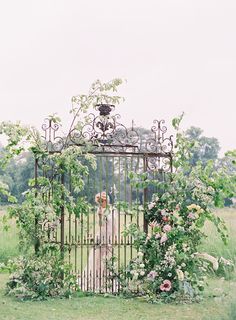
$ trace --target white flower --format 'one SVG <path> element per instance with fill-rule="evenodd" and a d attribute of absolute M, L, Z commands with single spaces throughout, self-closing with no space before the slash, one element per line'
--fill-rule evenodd
<path fill-rule="evenodd" d="M 183 274 L 182 270 L 178 269 L 176 269 L 176 273 L 179 281 L 183 281 L 184 279 L 184 272 Z"/>
<path fill-rule="evenodd" d="M 140 264 L 140 268 L 144 268 L 146 266 L 143 264 L 144 263 Z"/>
<path fill-rule="evenodd" d="M 154 204 L 156 203 L 152 202 L 148 205 L 148 209 L 150 210 L 156 205 Z"/>
<path fill-rule="evenodd" d="M 140 251 L 136 254 L 140 257 L 143 257 L 144 253 L 143 255 L 143 252 Z"/>
<path fill-rule="evenodd" d="M 146 275 L 145 274 L 145 271 L 141 271 L 140 274 L 142 276 Z"/>

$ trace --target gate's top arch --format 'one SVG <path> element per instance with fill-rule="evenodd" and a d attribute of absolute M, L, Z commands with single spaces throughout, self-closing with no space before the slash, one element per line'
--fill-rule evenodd
<path fill-rule="evenodd" d="M 166 137 L 167 129 L 164 120 L 154 120 L 153 125 L 150 130 L 144 133 L 140 132 L 138 128 L 134 128 L 133 123 L 130 129 L 120 122 L 120 115 L 115 113 L 115 106 L 108 104 L 98 104 L 95 108 L 96 113 L 89 113 L 84 124 L 78 124 L 71 129 L 67 136 L 58 136 L 59 124 L 48 118 L 42 126 L 44 133 L 43 137 L 46 150 L 50 153 L 60 152 L 64 149 L 70 146 L 77 146 L 81 147 L 90 146 L 90 152 L 97 154 L 103 154 L 107 153 L 112 154 L 142 154 L 147 160 L 147 167 L 151 170 L 168 171 L 172 168 L 173 146 L 173 135 Z"/>

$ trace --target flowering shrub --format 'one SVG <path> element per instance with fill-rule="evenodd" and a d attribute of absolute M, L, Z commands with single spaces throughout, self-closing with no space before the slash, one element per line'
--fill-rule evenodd
<path fill-rule="evenodd" d="M 126 292 L 137 293 L 144 295 L 153 302 L 162 301 L 197 301 L 204 288 L 207 272 L 210 270 L 215 271 L 224 264 L 223 269 L 232 264 L 228 261 L 212 256 L 205 252 L 198 252 L 198 248 L 206 236 L 201 229 L 207 220 L 211 221 L 216 227 L 223 241 L 227 244 L 227 229 L 223 220 L 213 213 L 213 208 L 222 205 L 226 196 L 230 193 L 235 193 L 235 185 L 222 167 L 216 170 L 214 162 L 210 161 L 204 166 L 200 163 L 193 167 L 188 164 L 187 158 L 190 153 L 190 147 L 183 135 L 179 134 L 176 138 L 180 145 L 174 160 L 176 172 L 165 175 L 165 181 L 153 181 L 147 174 L 139 174 L 131 173 L 130 177 L 135 188 L 148 188 L 153 185 L 159 191 L 153 195 L 152 200 L 144 209 L 144 214 L 149 225 L 148 235 L 135 224 L 131 224 L 125 231 L 125 235 L 131 235 L 134 240 L 134 246 L 137 251 L 137 257 L 133 259 L 120 275 L 122 289 Z M 127 277 L 127 281 L 124 281 L 124 273 Z"/>
<path fill-rule="evenodd" d="M 64 213 L 74 214 L 78 218 L 83 214 L 88 214 L 90 209 L 88 201 L 80 194 L 84 187 L 84 179 L 89 173 L 89 167 L 96 169 L 96 159 L 89 151 L 92 145 L 80 135 L 80 144 L 86 143 L 86 147 L 80 148 L 76 144 L 72 145 L 70 140 L 72 131 L 85 126 L 89 119 L 89 108 L 94 108 L 99 104 L 118 104 L 123 98 L 114 94 L 122 81 L 121 79 L 115 79 L 103 84 L 100 80 L 95 81 L 90 88 L 88 95 L 80 95 L 72 97 L 72 107 L 70 111 L 73 117 L 68 133 L 58 143 L 58 137 L 51 137 L 51 130 L 55 132 L 60 125 L 60 120 L 55 114 L 48 117 L 50 134 L 47 141 L 41 139 L 41 134 L 33 128 L 24 128 L 20 124 L 0 123 L 0 134 L 4 133 L 7 137 L 7 145 L 0 157 L 0 167 L 5 166 L 15 155 L 19 155 L 23 151 L 30 150 L 33 154 L 38 165 L 38 170 L 35 179 L 29 181 L 29 188 L 24 194 L 24 202 L 8 209 L 9 217 L 15 219 L 19 230 L 21 252 L 24 254 L 24 258 L 20 258 L 7 267 L 11 274 L 7 287 L 8 293 L 24 299 L 43 299 L 56 296 L 64 296 L 69 297 L 76 288 L 76 278 L 72 272 L 72 266 L 68 265 L 63 258 L 68 247 L 66 249 L 61 234 L 61 241 L 54 245 L 50 238 L 57 230 L 58 226 L 64 218 Z M 7 196 L 9 201 L 14 202 L 14 198 L 10 196 L 6 186 L 0 183 L 0 194 Z M 52 152 L 52 145 L 63 147 L 61 152 Z M 70 184 L 65 180 L 69 176 Z M 6 266 L 0 266 L 0 268 L 5 270 Z M 81 157 L 83 154 L 83 162 Z"/>
<path fill-rule="evenodd" d="M 8 264 L 8 268 L 11 273 L 11 275 L 7 283 L 7 293 L 15 296 L 21 299 L 33 299 L 42 300 L 51 297 L 65 297 L 69 298 L 75 290 L 77 286 L 76 283 L 76 278 L 71 272 L 71 267 L 62 261 L 58 252 L 49 253 L 38 256 L 33 255 L 29 257 L 21 257 L 14 261 L 10 261 Z"/>
<path fill-rule="evenodd" d="M 136 224 L 131 224 L 124 233 L 133 237 L 134 241 L 134 245 L 138 252 L 137 257 L 131 261 L 125 272 L 129 280 L 129 284 L 126 283 L 126 288 L 134 292 L 137 290 L 153 301 L 161 300 L 168 301 L 175 299 L 194 300 L 198 298 L 200 293 L 204 288 L 206 273 L 209 269 L 217 270 L 219 265 L 218 259 L 206 253 L 199 253 L 198 248 L 205 236 L 201 230 L 206 220 L 212 221 L 216 226 L 225 242 L 227 241 L 227 234 L 225 224 L 220 218 L 215 216 L 210 210 L 214 196 L 214 192 L 198 181 L 193 188 L 191 176 L 185 177 L 182 174 L 173 176 L 169 182 L 165 184 L 165 192 L 160 193 L 153 196 L 152 202 L 148 204 L 145 213 L 149 223 L 149 233 L 147 234 L 139 229 Z M 183 188 L 180 187 L 180 179 L 182 183 Z"/>

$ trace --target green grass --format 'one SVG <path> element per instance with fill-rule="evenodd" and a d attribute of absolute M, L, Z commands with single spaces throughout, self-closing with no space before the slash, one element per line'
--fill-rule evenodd
<path fill-rule="evenodd" d="M 206 223 L 204 230 L 208 237 L 207 238 L 199 249 L 199 251 L 205 251 L 214 256 L 218 257 L 222 256 L 227 259 L 231 259 L 232 261 L 236 262 L 236 232 L 235 234 L 236 226 L 236 209 L 226 208 L 228 209 L 218 210 L 216 212 L 217 215 L 225 220 L 229 233 L 229 241 L 227 245 L 224 244 L 216 230 L 215 226 L 211 223 Z"/>
<path fill-rule="evenodd" d="M 2 219 L 5 213 L 5 211 L 4 207 L 0 209 L 0 262 L 5 262 L 8 260 L 17 256 L 19 252 L 18 243 L 17 229 L 14 221 L 11 221 L 8 223 L 10 227 L 8 231 L 4 230 L 4 224 L 2 223 Z"/>
<path fill-rule="evenodd" d="M 194 319 L 199 320 L 222 319 L 220 320 L 235 319 L 228 316 L 234 312 L 234 298 L 236 295 L 236 282 L 228 282 L 224 280 L 211 280 L 208 288 L 205 294 L 205 300 L 201 303 L 189 305 L 159 305 L 149 304 L 140 299 L 124 299 L 117 297 L 104 297 L 100 296 L 80 297 L 74 297 L 70 300 L 62 299 L 57 299 L 40 302 L 21 302 L 10 297 L 4 296 L 4 292 L 3 288 L 7 278 L 7 274 L 0 274 L 0 320 L 57 320 L 61 319 L 66 320 L 106 320 L 118 320 L 122 319 L 135 320 L 145 320 L 154 319 L 171 320 Z"/>
<path fill-rule="evenodd" d="M 91 297 L 74 297 L 70 300 L 62 299 L 57 299 L 40 302 L 20 302 L 13 298 L 4 295 L 4 288 L 8 275 L 6 274 L 0 274 L 0 320 L 61 320 L 59 319 L 68 320 L 94 320 L 101 320 L 105 319 L 114 320 L 124 319 L 133 320 L 166 319 L 170 320 L 174 319 L 179 320 L 185 319 L 208 320 L 231 320 L 236 319 L 236 275 L 233 274 L 230 281 L 223 278 L 215 278 L 209 279 L 209 286 L 205 289 L 204 298 L 202 302 L 189 305 L 151 305 L 139 298 L 133 299 L 124 299 L 117 297 L 89 296 Z M 230 240 L 227 246 L 222 243 L 213 226 L 207 225 L 206 230 L 208 237 L 202 246 L 200 251 L 206 251 L 216 256 L 222 256 L 235 260 L 236 254 L 236 210 L 231 209 L 227 209 L 216 212 L 226 220 L 230 233 Z M 3 242 L 1 233 L 0 252 L 4 246 L 8 246 L 9 250 L 14 253 L 17 247 L 17 239 L 12 229 L 11 233 Z"/>

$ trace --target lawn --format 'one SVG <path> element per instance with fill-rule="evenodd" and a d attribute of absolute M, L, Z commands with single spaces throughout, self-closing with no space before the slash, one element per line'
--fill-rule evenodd
<path fill-rule="evenodd" d="M 170 320 L 175 319 L 180 320 L 184 319 L 209 320 L 219 320 L 236 319 L 236 276 L 232 275 L 230 281 L 223 278 L 211 278 L 204 294 L 205 299 L 199 303 L 188 305 L 166 305 L 162 304 L 158 305 L 153 304 L 149 304 L 141 299 L 124 299 L 117 297 L 90 296 L 78 297 L 74 297 L 70 300 L 62 299 L 57 299 L 40 302 L 20 302 L 13 298 L 4 295 L 4 286 L 7 280 L 7 274 L 0 274 L 0 320 L 60 320 L 60 319 L 67 320 L 78 320 L 82 319 L 91 320 L 95 319 L 100 320 L 106 319 L 113 320 L 126 319 L 131 320 L 166 319 Z M 217 237 L 213 228 L 205 226 L 209 237 L 202 247 L 202 250 L 210 250 L 211 254 L 223 255 L 227 257 L 234 258 L 236 254 L 236 237 L 235 233 L 236 219 L 236 210 L 222 210 L 217 213 L 225 218 L 229 227 L 230 233 L 230 241 L 227 247 L 221 244 Z"/>
<path fill-rule="evenodd" d="M 230 310 L 236 296 L 236 281 L 227 281 L 220 279 L 211 280 L 205 294 L 205 300 L 201 303 L 189 305 L 159 305 L 149 304 L 139 299 L 124 299 L 116 297 L 103 297 L 99 296 L 83 297 L 74 297 L 70 300 L 62 299 L 57 299 L 41 302 L 21 302 L 9 297 L 4 296 L 4 285 L 7 278 L 7 274 L 0 274 L 0 320 L 57 320 L 61 319 L 66 320 L 78 320 L 82 319 L 91 320 L 106 320 L 104 319 L 115 320 L 126 319 L 131 320 L 166 319 L 170 320 L 195 319 L 199 320 L 236 319 L 229 316 Z"/>
<path fill-rule="evenodd" d="M 17 230 L 15 222 L 13 220 L 7 222 L 7 226 L 10 227 L 8 231 L 4 230 L 4 224 L 2 223 L 2 219 L 5 213 L 5 209 L 4 207 L 0 207 L 0 263 L 5 262 L 9 259 L 13 258 L 14 257 L 18 254 L 18 241 Z"/>

